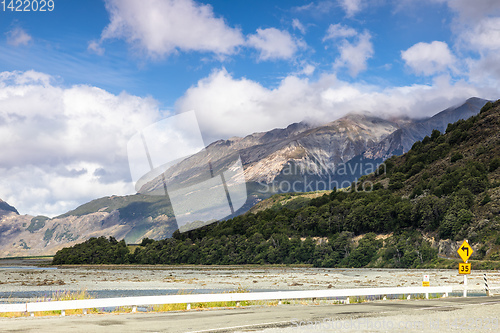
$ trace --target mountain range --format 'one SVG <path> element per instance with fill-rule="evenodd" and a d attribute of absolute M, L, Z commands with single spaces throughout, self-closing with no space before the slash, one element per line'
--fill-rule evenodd
<path fill-rule="evenodd" d="M 248 200 L 234 215 L 243 213 L 259 202 L 279 192 L 327 190 L 347 186 L 353 181 L 363 175 L 374 171 L 378 164 L 393 155 L 399 155 L 408 151 L 416 141 L 424 139 L 436 129 L 443 132 L 449 124 L 476 114 L 487 101 L 479 98 L 471 98 L 461 104 L 444 110 L 429 118 L 415 120 L 409 119 L 383 119 L 367 112 L 356 112 L 331 122 L 319 125 L 304 122 L 292 124 L 285 128 L 217 141 L 207 146 L 204 154 L 196 154 L 171 167 L 162 175 L 143 185 L 138 194 L 127 196 L 112 196 L 94 200 L 55 218 L 39 216 L 20 215 L 15 208 L 0 200 L 0 256 L 50 255 L 61 248 L 77 243 L 94 236 L 112 236 L 118 239 L 124 238 L 129 243 L 139 242 L 144 237 L 158 239 L 170 237 L 177 227 L 168 197 L 148 195 L 164 185 L 165 178 L 167 187 L 184 186 L 195 183 L 201 179 L 200 165 L 211 165 L 215 175 L 228 168 L 236 156 L 241 157 L 248 191 Z"/>

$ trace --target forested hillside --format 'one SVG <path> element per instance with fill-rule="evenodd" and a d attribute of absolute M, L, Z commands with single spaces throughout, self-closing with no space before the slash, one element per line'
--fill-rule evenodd
<path fill-rule="evenodd" d="M 286 204 L 277 203 L 259 212 L 246 214 L 185 233 L 175 232 L 172 238 L 158 241 L 146 240 L 132 253 L 123 253 L 119 256 L 110 255 L 99 261 L 94 260 L 92 243 L 59 251 L 54 258 L 54 264 L 82 263 L 199 264 L 294 264 L 303 263 L 326 267 L 434 267 L 439 265 L 437 244 L 446 239 L 455 240 L 469 239 L 476 250 L 472 259 L 500 260 L 500 154 L 500 102 L 485 104 L 479 115 L 449 125 L 445 134 L 435 130 L 431 136 L 415 143 L 407 154 L 389 159 L 373 174 L 363 177 L 348 189 L 333 191 L 313 199 L 294 198 L 291 194 Z"/>

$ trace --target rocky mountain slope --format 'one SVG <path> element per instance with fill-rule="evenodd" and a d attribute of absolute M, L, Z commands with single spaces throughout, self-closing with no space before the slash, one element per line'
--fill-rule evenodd
<path fill-rule="evenodd" d="M 427 119 L 406 122 L 397 130 L 379 142 L 376 146 L 369 149 L 363 153 L 363 157 L 373 159 L 386 159 L 394 155 L 400 155 L 410 150 L 414 142 L 421 140 L 435 129 L 441 132 L 445 131 L 449 123 L 453 123 L 460 119 L 466 119 L 477 114 L 478 112 L 486 102 L 486 100 L 477 98 L 470 98 L 464 103 L 458 106 L 452 107 L 441 112 Z"/>
<path fill-rule="evenodd" d="M 0 208 L 0 257 L 44 255 L 51 255 L 61 248 L 83 241 L 91 237 L 112 236 L 118 239 L 126 239 L 128 243 L 133 243 L 145 237 L 160 239 L 170 237 L 177 228 L 174 218 L 164 197 L 145 196 L 138 194 L 130 196 L 114 196 L 97 199 L 63 215 L 51 219 L 41 216 L 20 215 L 15 208 L 2 201 Z"/>
<path fill-rule="evenodd" d="M 329 123 L 318 126 L 306 123 L 293 124 L 284 129 L 276 129 L 268 132 L 256 133 L 244 137 L 217 141 L 206 147 L 206 154 L 194 155 L 171 168 L 164 174 L 168 186 L 184 186 L 198 182 L 201 178 L 200 166 L 211 164 L 214 175 L 229 167 L 236 156 L 241 156 L 249 195 L 247 202 L 235 215 L 244 212 L 260 201 L 278 192 L 327 190 L 336 187 L 343 187 L 364 174 L 369 173 L 387 156 L 405 151 L 416 141 L 422 139 L 435 128 L 442 130 L 447 124 L 477 113 L 485 101 L 473 98 L 458 107 L 450 108 L 428 119 L 397 121 L 378 118 L 368 113 L 354 113 Z M 19 256 L 52 254 L 60 248 L 100 235 L 113 236 L 118 239 L 125 238 L 128 243 L 134 243 L 145 237 L 158 239 L 170 237 L 177 227 L 169 201 L 165 196 L 151 196 L 146 194 L 164 185 L 162 179 L 158 178 L 143 186 L 139 194 L 123 197 L 115 196 L 98 199 L 81 206 L 72 211 L 52 219 L 22 215 L 13 207 L 0 200 L 0 256 Z"/>
<path fill-rule="evenodd" d="M 430 118 L 415 120 L 387 120 L 376 117 L 367 112 L 361 113 L 353 113 L 332 122 L 319 126 L 303 123 L 293 124 L 284 129 L 276 129 L 268 132 L 252 134 L 243 138 L 234 138 L 216 141 L 208 146 L 205 152 L 197 154 L 172 167 L 163 174 L 141 188 L 140 192 L 146 194 L 162 188 L 164 178 L 168 187 L 197 183 L 201 178 L 200 166 L 212 164 L 214 175 L 229 167 L 237 154 L 241 155 L 249 198 L 239 213 L 246 211 L 259 201 L 276 193 L 285 192 L 306 192 L 345 187 L 361 176 L 374 171 L 379 163 L 390 156 L 399 155 L 409 150 L 415 141 L 421 140 L 435 129 L 443 132 L 448 124 L 477 114 L 486 101 L 478 98 L 471 98 L 462 104 L 447 109 Z"/>

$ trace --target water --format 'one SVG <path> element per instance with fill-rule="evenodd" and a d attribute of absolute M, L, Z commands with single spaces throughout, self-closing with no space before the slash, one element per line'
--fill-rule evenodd
<path fill-rule="evenodd" d="M 56 267 L 47 267 L 29 266 L 0 266 L 0 270 L 5 269 L 25 270 L 55 270 L 58 268 Z"/>

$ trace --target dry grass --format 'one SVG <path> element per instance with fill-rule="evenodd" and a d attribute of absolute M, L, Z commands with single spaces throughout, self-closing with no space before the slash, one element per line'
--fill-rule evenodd
<path fill-rule="evenodd" d="M 58 291 L 54 293 L 49 297 L 45 297 L 33 299 L 28 302 L 41 302 L 60 301 L 77 300 L 90 299 L 94 298 L 85 290 L 76 292 L 64 291 Z M 17 317 L 29 316 L 29 314 L 24 312 L 15 312 L 11 313 L 0 313 L 0 317 L 14 318 Z M 37 316 L 48 316 L 61 315 L 61 311 L 43 311 L 41 312 L 35 312 L 34 315 Z M 77 309 L 73 310 L 66 310 L 64 314 L 70 315 L 83 314 L 83 309 Z M 99 313 L 99 309 L 88 309 L 86 313 Z"/>

